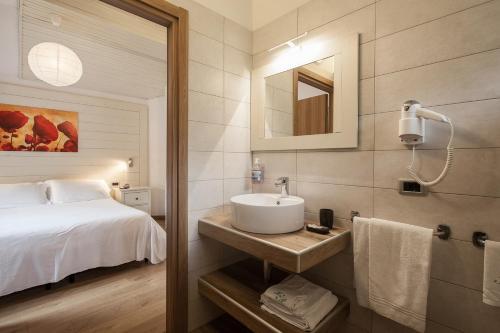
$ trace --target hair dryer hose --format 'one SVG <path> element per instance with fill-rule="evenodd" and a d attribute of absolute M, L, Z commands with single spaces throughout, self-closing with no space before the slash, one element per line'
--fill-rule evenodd
<path fill-rule="evenodd" d="M 448 124 L 450 125 L 450 138 L 447 147 L 447 158 L 446 163 L 440 175 L 435 179 L 431 181 L 426 181 L 420 178 L 417 172 L 414 168 L 415 152 L 415 146 L 413 146 L 412 159 L 411 164 L 407 167 L 410 175 L 415 180 L 420 184 L 424 186 L 431 186 L 436 184 L 443 180 L 447 173 L 453 162 L 453 148 L 452 143 L 454 135 L 454 127 L 451 121 L 452 120 L 448 120 Z"/>

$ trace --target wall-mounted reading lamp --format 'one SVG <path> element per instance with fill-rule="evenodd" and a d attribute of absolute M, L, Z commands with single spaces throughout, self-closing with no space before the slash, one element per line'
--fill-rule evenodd
<path fill-rule="evenodd" d="M 295 42 L 300 39 L 304 37 L 308 34 L 308 32 L 304 32 L 304 33 L 285 42 L 271 48 L 267 50 L 267 52 L 271 52 L 283 46 L 287 45 L 292 48 L 296 46 Z"/>
<path fill-rule="evenodd" d="M 134 165 L 134 161 L 132 157 L 130 157 L 127 162 L 129 168 L 132 168 Z"/>

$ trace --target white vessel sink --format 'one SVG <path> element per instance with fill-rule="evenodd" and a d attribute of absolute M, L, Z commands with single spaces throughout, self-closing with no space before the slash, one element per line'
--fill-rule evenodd
<path fill-rule="evenodd" d="M 235 196 L 231 198 L 233 217 L 232 226 L 241 230 L 254 233 L 267 234 L 275 234 L 286 233 L 296 231 L 304 227 L 304 201 L 301 197 L 291 196 L 283 198 L 278 194 L 258 193 L 248 194 Z"/>

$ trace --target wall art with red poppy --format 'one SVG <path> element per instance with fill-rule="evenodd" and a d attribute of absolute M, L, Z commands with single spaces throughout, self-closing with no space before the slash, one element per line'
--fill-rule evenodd
<path fill-rule="evenodd" d="M 78 113 L 74 112 L 24 106 L 4 104 L 0 104 L 0 151 L 30 151 L 53 152 L 78 152 Z"/>

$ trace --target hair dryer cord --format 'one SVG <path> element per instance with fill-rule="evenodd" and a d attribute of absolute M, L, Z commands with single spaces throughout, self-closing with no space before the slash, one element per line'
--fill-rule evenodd
<path fill-rule="evenodd" d="M 450 125 L 450 138 L 447 147 L 447 156 L 446 163 L 440 175 L 435 179 L 431 181 L 427 181 L 422 179 L 417 173 L 418 172 L 414 169 L 415 153 L 415 144 L 413 147 L 411 164 L 407 167 L 410 175 L 415 180 L 420 184 L 424 186 L 431 186 L 436 184 L 440 182 L 446 175 L 449 169 L 452 165 L 453 159 L 453 148 L 452 143 L 454 136 L 454 127 L 451 121 L 452 120 L 448 120 L 448 124 Z"/>

